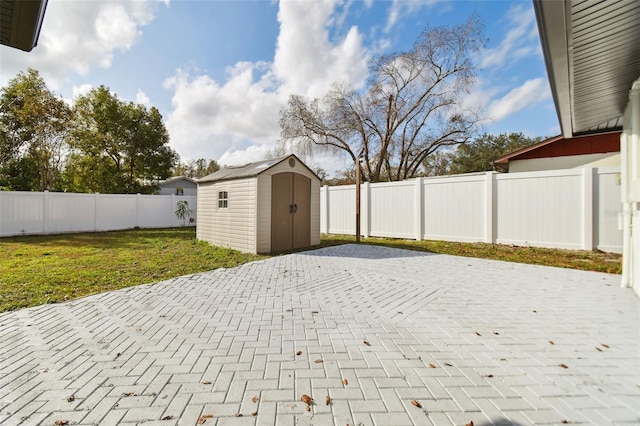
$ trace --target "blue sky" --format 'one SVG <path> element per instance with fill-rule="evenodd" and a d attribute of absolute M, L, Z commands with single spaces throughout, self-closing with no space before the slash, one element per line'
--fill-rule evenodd
<path fill-rule="evenodd" d="M 378 54 L 409 49 L 425 26 L 455 25 L 463 22 L 475 11 L 485 25 L 486 48 L 474 58 L 478 67 L 478 80 L 464 103 L 481 107 L 485 118 L 483 131 L 490 133 L 521 132 L 529 136 L 551 136 L 560 132 L 548 84 L 531 1 L 382 0 L 287 0 L 277 1 L 193 0 L 137 1 L 49 0 L 39 44 L 30 54 L 0 46 L 0 83 L 4 85 L 21 70 L 31 67 L 38 69 L 50 88 L 68 100 L 103 83 L 122 99 L 156 106 L 161 111 L 170 134 L 172 146 L 184 160 L 204 157 L 218 160 L 222 164 L 239 164 L 262 159 L 268 150 L 274 147 L 279 137 L 278 112 L 292 92 L 316 98 L 323 95 L 332 82 L 340 80 L 359 88 L 367 78 L 367 60 Z M 318 156 L 310 160 L 332 171 L 347 167 L 344 159 Z"/>

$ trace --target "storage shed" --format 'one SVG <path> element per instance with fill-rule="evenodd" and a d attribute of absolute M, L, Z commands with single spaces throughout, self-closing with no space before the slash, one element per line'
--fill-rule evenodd
<path fill-rule="evenodd" d="M 294 154 L 282 157 L 253 163 L 242 166 L 225 168 L 198 180 L 197 211 L 198 221 L 196 233 L 197 239 L 206 241 L 212 244 L 250 253 L 268 253 L 311 246 L 320 244 L 320 179 L 301 161 Z"/>

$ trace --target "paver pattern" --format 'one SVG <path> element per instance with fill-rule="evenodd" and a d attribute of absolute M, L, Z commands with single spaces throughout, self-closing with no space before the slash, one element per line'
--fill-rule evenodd
<path fill-rule="evenodd" d="M 52 425 L 61 420 L 83 425 L 195 425 L 199 423 L 223 425 L 408 425 L 563 424 L 640 424 L 640 305 L 632 290 L 618 287 L 619 276 L 589 272 L 431 254 L 362 245 L 345 245 L 266 259 L 228 270 L 221 269 L 58 304 L 0 314 L 0 424 Z M 309 410 L 300 397 L 305 393 L 316 400 Z"/>

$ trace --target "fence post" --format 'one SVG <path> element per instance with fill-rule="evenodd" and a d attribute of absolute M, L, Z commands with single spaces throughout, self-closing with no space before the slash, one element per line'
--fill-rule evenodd
<path fill-rule="evenodd" d="M 495 243 L 494 232 L 494 192 L 495 172 L 490 171 L 485 173 L 485 242 L 491 244 Z"/>
<path fill-rule="evenodd" d="M 594 234 L 593 211 L 594 206 L 593 199 L 593 167 L 584 167 L 583 170 L 583 250 L 594 250 Z"/>
<path fill-rule="evenodd" d="M 324 219 L 324 227 L 321 231 L 321 233 L 329 234 L 329 186 L 325 185 L 321 187 L 321 195 L 324 199 L 324 211 L 321 211 L 321 215 Z"/>
<path fill-rule="evenodd" d="M 423 223 L 424 209 L 423 193 L 422 189 L 423 185 L 423 181 L 422 177 L 418 177 L 415 181 L 415 222 L 414 226 L 415 230 L 415 239 L 418 241 L 422 240 L 424 225 Z"/>
<path fill-rule="evenodd" d="M 366 238 L 370 237 L 371 232 L 370 227 L 371 222 L 370 217 L 371 214 L 370 207 L 371 186 L 369 180 L 363 183 L 364 187 L 362 204 L 363 208 L 361 212 L 362 235 Z"/>
<path fill-rule="evenodd" d="M 136 204 L 136 227 L 140 228 L 140 214 L 141 198 L 141 194 L 139 193 L 137 193 Z"/>
<path fill-rule="evenodd" d="M 44 189 L 43 194 L 43 234 L 47 234 L 49 230 L 49 191 Z"/>

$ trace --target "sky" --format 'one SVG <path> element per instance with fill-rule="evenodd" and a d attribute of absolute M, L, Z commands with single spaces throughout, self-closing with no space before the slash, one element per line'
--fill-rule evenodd
<path fill-rule="evenodd" d="M 520 132 L 531 137 L 557 135 L 560 131 L 548 82 L 531 0 L 510 1 L 414 0 L 104 0 L 49 0 L 38 44 L 30 54 L 0 45 L 0 85 L 5 86 L 9 80 L 29 67 L 37 69 L 50 89 L 71 103 L 77 97 L 100 85 L 106 86 L 121 99 L 157 107 L 163 116 L 170 138 L 170 144 L 183 161 L 200 158 L 213 159 L 224 165 L 236 165 L 264 159 L 280 138 L 279 113 L 291 93 L 320 98 L 336 80 L 361 89 L 368 76 L 368 60 L 380 54 L 409 50 L 425 27 L 452 26 L 465 22 L 472 13 L 477 13 L 485 27 L 486 47 L 472 58 L 477 68 L 476 83 L 463 102 L 481 108 L 484 120 L 480 133 Z M 325 154 L 308 160 L 332 173 L 348 167 L 346 156 L 330 157 Z"/>

